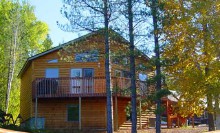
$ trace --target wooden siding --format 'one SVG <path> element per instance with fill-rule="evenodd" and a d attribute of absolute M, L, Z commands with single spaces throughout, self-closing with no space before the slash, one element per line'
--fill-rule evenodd
<path fill-rule="evenodd" d="M 38 117 L 42 117 L 45 118 L 45 128 L 48 129 L 65 128 L 73 127 L 71 128 L 75 129 L 73 128 L 78 128 L 78 122 L 68 122 L 67 119 L 67 106 L 73 104 L 78 104 L 78 99 L 66 100 L 54 99 L 52 100 L 48 99 L 38 100 Z M 34 104 L 33 108 L 33 110 L 35 106 Z M 33 111 L 33 115 L 34 117 L 34 113 Z"/>
<path fill-rule="evenodd" d="M 48 68 L 59 68 L 59 77 L 70 77 L 70 72 L 71 68 L 93 68 L 94 70 L 95 77 L 105 76 L 105 63 L 104 46 L 104 38 L 97 35 L 92 37 L 95 37 L 93 38 L 88 38 L 88 40 L 84 41 L 82 41 L 80 45 L 74 44 L 77 46 L 73 47 L 70 47 L 70 49 L 74 49 L 71 51 L 76 51 L 80 52 L 83 50 L 85 51 L 91 49 L 98 49 L 99 51 L 99 61 L 97 62 L 75 62 L 75 53 L 70 54 L 66 54 L 66 51 L 62 52 L 58 50 L 38 58 L 33 61 L 34 65 L 34 78 L 41 78 L 45 77 L 45 69 Z M 117 52 L 121 50 L 124 51 L 128 51 L 127 47 L 128 48 L 127 44 L 120 44 L 116 42 L 112 41 L 110 48 L 112 52 Z M 114 75 L 114 71 L 117 70 L 129 70 L 129 65 L 126 69 L 125 67 L 120 65 L 112 64 L 112 67 L 111 72 L 113 77 Z M 61 56 L 57 53 L 59 52 L 63 53 L 61 54 L 71 56 L 73 60 L 72 62 L 68 62 L 64 60 L 61 60 Z M 137 66 L 141 61 L 144 64 L 148 64 L 147 60 L 142 57 L 141 58 L 137 58 L 136 63 Z M 58 59 L 58 63 L 48 63 L 48 61 L 54 59 Z M 77 49 L 79 50 L 74 50 L 75 49 L 73 48 Z"/>
<path fill-rule="evenodd" d="M 45 78 L 45 72 L 46 68 L 59 68 L 59 77 L 71 77 L 70 72 L 72 68 L 93 68 L 95 77 L 105 77 L 105 66 L 104 43 L 104 38 L 96 35 L 96 36 L 90 37 L 85 41 L 80 41 L 81 45 L 77 45 L 73 49 L 73 51 L 80 51 L 80 49 L 84 50 L 95 49 L 99 50 L 100 57 L 98 62 L 75 62 L 74 52 L 71 56 L 74 60 L 71 62 L 69 62 L 62 60 L 58 53 L 59 49 L 50 53 L 46 54 L 31 61 L 31 64 L 24 73 L 21 78 L 21 115 L 25 120 L 31 117 L 34 117 L 34 111 L 35 101 L 32 102 L 32 82 L 37 78 Z M 58 99 L 40 99 L 39 104 L 39 116 L 45 115 L 46 121 L 46 127 L 52 128 L 55 127 L 59 128 L 74 127 L 78 127 L 78 123 L 70 122 L 65 121 L 65 108 L 68 103 L 78 103 L 78 99 L 71 101 L 66 100 L 62 99 L 56 100 Z M 88 127 L 98 127 L 96 126 L 104 127 L 106 126 L 106 122 L 105 112 L 106 103 L 105 99 L 99 98 L 101 99 L 94 98 L 95 100 L 92 99 L 82 100 L 82 113 L 83 111 L 82 118 L 83 116 L 82 124 L 85 123 L 82 127 L 86 127 L 87 125 L 91 125 Z M 122 101 L 118 103 L 119 125 L 123 123 L 126 118 L 124 114 L 124 108 L 127 102 L 122 100 Z M 120 47 L 120 49 L 124 50 L 128 48 L 125 44 L 114 43 L 111 44 L 110 49 L 113 51 L 117 51 Z M 117 70 L 128 70 L 130 69 L 119 65 L 112 64 L 111 74 L 114 76 L 114 72 L 117 68 Z M 105 85 L 105 81 L 95 83 L 95 87 L 99 87 Z M 146 59 L 141 58 L 140 60 L 136 61 L 136 65 L 141 62 L 147 63 Z M 54 59 L 58 59 L 58 63 L 49 63 L 47 62 Z M 85 110 L 93 111 L 89 107 L 94 108 L 93 112 L 89 112 Z M 103 88 L 99 88 L 98 92 L 104 89 Z M 58 120 L 55 120 L 55 117 L 58 117 Z M 62 55 L 66 55 L 63 52 Z M 89 115 L 94 113 L 94 115 Z M 93 121 L 98 121 L 94 123 Z M 93 101 L 98 100 L 95 102 Z M 97 122 L 100 121 L 100 123 Z"/>
<path fill-rule="evenodd" d="M 82 129 L 92 128 L 99 129 L 105 129 L 106 127 L 106 119 L 107 121 L 106 114 L 106 98 L 82 98 Z"/>
<path fill-rule="evenodd" d="M 45 72 L 46 68 L 59 68 L 59 77 L 71 77 L 70 72 L 72 68 L 93 68 L 94 70 L 94 76 L 104 76 L 104 62 L 101 58 L 99 61 L 100 62 L 86 62 L 80 63 L 70 62 L 66 62 L 59 59 L 60 58 L 57 54 L 57 50 L 56 52 L 52 53 L 49 54 L 39 58 L 33 61 L 35 65 L 34 66 L 34 77 L 37 78 L 41 78 L 45 77 Z M 48 63 L 48 61 L 55 58 L 58 59 L 58 63 Z M 100 66 L 100 67 L 97 66 L 101 65 Z"/>
<path fill-rule="evenodd" d="M 116 117 L 116 111 L 115 113 L 116 109 L 115 111 L 116 106 L 114 105 L 116 105 L 115 102 L 115 96 L 113 99 L 113 108 L 114 122 L 114 126 L 115 130 L 117 125 L 115 124 L 117 123 L 116 120 L 118 121 L 118 130 L 120 126 L 125 122 L 126 122 L 127 119 L 126 114 L 126 106 L 127 106 L 129 101 L 131 100 L 127 98 L 123 98 L 117 97 L 117 103 L 118 107 L 117 105 L 118 115 L 118 120 Z"/>
<path fill-rule="evenodd" d="M 23 76 L 22 75 L 21 80 L 20 97 L 20 111 L 21 117 L 25 120 L 26 120 L 31 117 L 32 109 L 32 75 L 33 71 L 32 70 L 32 66 L 29 66 L 29 67 L 25 72 Z"/>
<path fill-rule="evenodd" d="M 46 99 L 40 99 L 38 102 L 38 117 L 42 117 L 45 118 L 45 128 L 48 129 L 78 129 L 79 125 L 79 122 L 73 122 L 67 121 L 67 106 L 70 105 L 78 105 L 78 98 L 72 98 L 68 99 L 52 99 L 54 100 Z M 81 115 L 82 115 L 81 119 L 82 125 L 82 129 L 106 129 L 106 123 L 107 119 L 106 110 L 106 98 L 102 97 L 104 98 L 82 98 L 81 103 L 82 103 L 81 108 Z M 123 124 L 126 120 L 126 115 L 125 108 L 128 103 L 129 99 L 118 98 L 118 122 L 119 126 Z M 113 103 L 114 107 L 115 109 L 115 103 L 114 105 Z"/>

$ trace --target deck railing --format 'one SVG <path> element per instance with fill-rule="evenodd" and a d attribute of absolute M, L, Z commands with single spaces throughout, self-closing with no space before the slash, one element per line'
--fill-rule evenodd
<path fill-rule="evenodd" d="M 32 92 L 33 94 L 33 98 L 39 97 L 63 97 L 84 96 L 105 96 L 106 94 L 106 81 L 105 77 L 84 77 L 80 78 L 38 78 L 33 81 L 33 88 Z M 112 77 L 112 82 L 111 84 L 113 89 L 113 93 L 118 95 L 129 96 L 130 96 L 130 89 L 131 82 L 130 78 L 118 77 Z M 145 91 L 147 87 L 144 83 L 137 81 L 137 85 L 140 90 L 144 90 Z"/>

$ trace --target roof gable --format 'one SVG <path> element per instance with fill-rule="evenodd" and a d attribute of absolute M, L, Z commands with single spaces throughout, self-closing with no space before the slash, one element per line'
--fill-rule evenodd
<path fill-rule="evenodd" d="M 95 31 L 87 34 L 75 39 L 60 45 L 43 52 L 35 55 L 31 57 L 28 58 L 20 71 L 18 75 L 19 79 L 20 78 L 30 65 L 33 60 L 35 59 L 43 56 L 53 52 L 57 50 L 59 50 L 68 45 L 71 45 L 80 41 L 87 39 L 87 38 L 93 36 L 93 35 L 102 34 L 102 32 L 104 36 L 104 29 L 100 29 L 100 30 Z M 128 44 L 129 46 L 129 41 L 128 41 L 124 38 L 118 33 L 111 29 L 109 29 L 110 34 L 108 35 L 111 37 L 115 40 L 119 41 L 125 44 Z M 146 56 L 146 55 L 142 53 L 144 55 L 145 55 L 148 60 L 150 58 Z"/>

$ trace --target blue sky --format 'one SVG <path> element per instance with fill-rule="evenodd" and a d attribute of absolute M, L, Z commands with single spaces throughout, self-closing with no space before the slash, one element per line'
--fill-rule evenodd
<path fill-rule="evenodd" d="M 63 5 L 62 0 L 26 0 L 29 1 L 31 5 L 35 7 L 35 14 L 38 19 L 39 20 L 47 23 L 49 27 L 49 33 L 51 38 L 53 42 L 53 46 L 58 46 L 56 45 L 62 44 L 69 41 L 74 39 L 78 37 L 80 34 L 77 33 L 67 32 L 62 31 L 57 25 L 57 21 L 58 21 L 63 24 L 68 23 L 68 20 L 65 19 L 60 12 L 60 10 Z M 151 51 L 152 49 L 152 42 L 148 42 L 148 47 Z"/>
<path fill-rule="evenodd" d="M 61 14 L 60 11 L 61 7 L 63 6 L 62 1 L 63 0 L 29 0 L 30 4 L 34 6 L 35 8 L 35 14 L 38 19 L 39 20 L 47 23 L 49 27 L 49 33 L 51 38 L 53 42 L 53 46 L 56 46 L 60 44 L 61 43 L 69 41 L 77 37 L 77 34 L 76 34 L 69 32 L 65 32 L 58 28 L 57 24 L 57 20 L 58 21 L 64 24 L 68 22 Z"/>

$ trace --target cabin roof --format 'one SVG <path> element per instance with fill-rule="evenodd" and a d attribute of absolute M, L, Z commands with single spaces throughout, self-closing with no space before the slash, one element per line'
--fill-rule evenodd
<path fill-rule="evenodd" d="M 42 56 L 46 55 L 55 51 L 61 49 L 65 46 L 73 44 L 83 40 L 94 35 L 102 33 L 104 30 L 105 29 L 101 29 L 96 31 L 95 31 L 82 36 L 70 41 L 65 43 L 52 48 L 48 50 L 35 55 L 28 58 L 20 71 L 18 75 L 19 79 L 21 77 L 26 70 L 30 65 L 33 60 Z M 115 31 L 111 29 L 109 29 L 111 33 L 119 39 L 120 39 L 120 41 L 126 44 L 129 44 L 129 41 L 128 41 L 124 38 L 118 33 Z M 142 52 L 141 52 L 147 59 L 151 59 L 149 57 Z M 111 34 L 110 35 L 111 37 Z"/>

